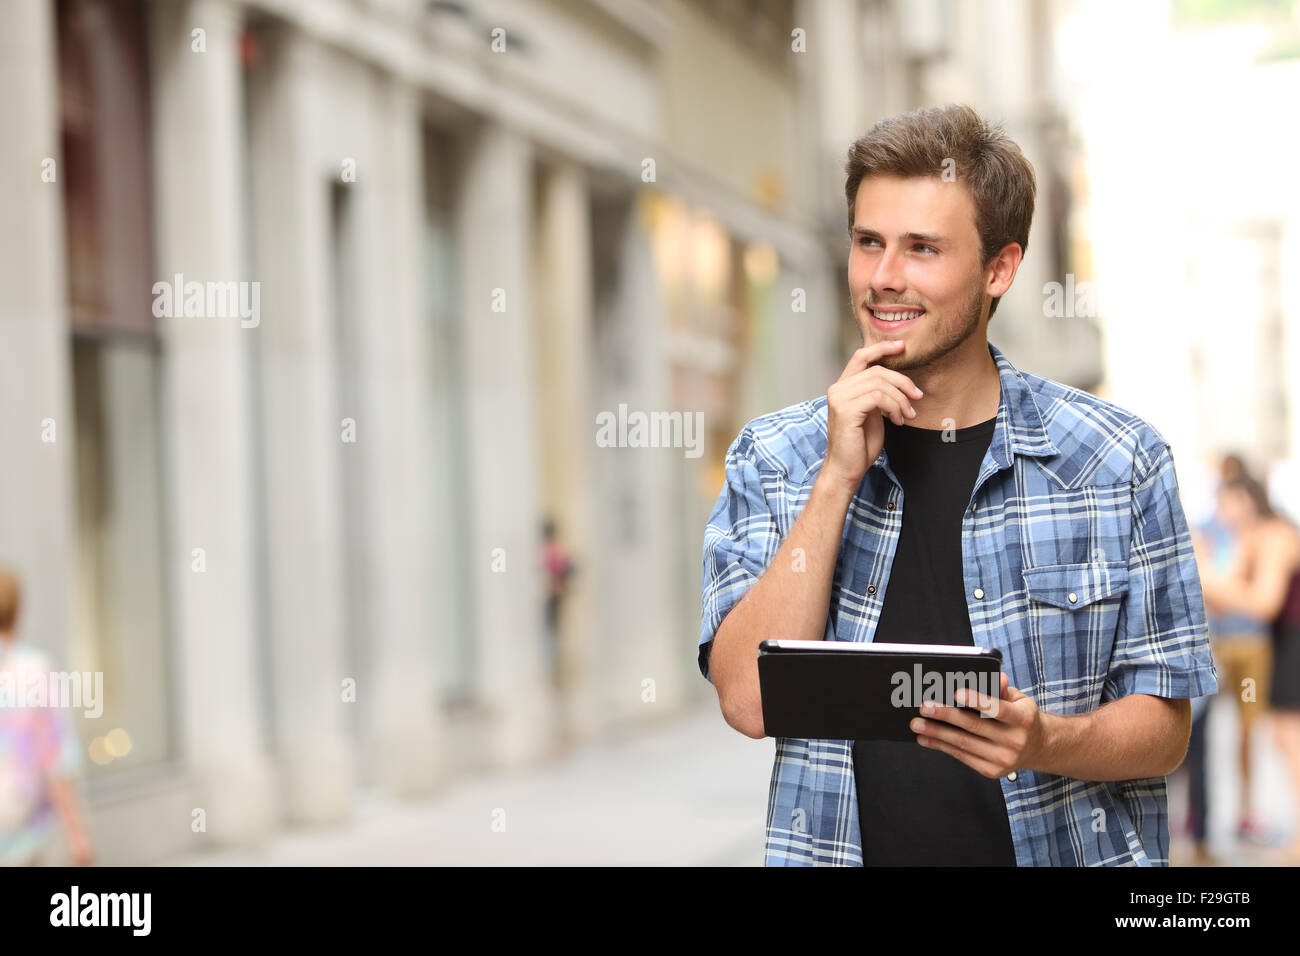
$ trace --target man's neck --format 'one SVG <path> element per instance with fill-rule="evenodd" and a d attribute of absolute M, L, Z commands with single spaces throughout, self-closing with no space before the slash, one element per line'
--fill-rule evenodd
<path fill-rule="evenodd" d="M 925 394 L 913 404 L 918 416 L 905 422 L 908 426 L 928 429 L 965 428 L 987 421 L 996 416 L 1000 401 L 1001 388 L 997 366 L 982 336 L 975 335 L 969 344 L 974 348 L 955 350 L 937 364 L 905 372 Z"/>

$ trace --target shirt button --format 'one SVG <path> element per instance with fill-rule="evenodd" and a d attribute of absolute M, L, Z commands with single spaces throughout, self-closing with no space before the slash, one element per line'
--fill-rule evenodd
<path fill-rule="evenodd" d="M 896 504 L 894 500 L 890 500 L 887 505 L 887 510 L 891 511 L 895 510 Z"/>
<path fill-rule="evenodd" d="M 876 591 L 876 585 L 868 585 L 867 589 L 867 593 L 873 595 Z"/>
<path fill-rule="evenodd" d="M 1067 595 L 1069 603 L 1073 603 L 1077 602 L 1077 593 L 1071 592 Z"/>
<path fill-rule="evenodd" d="M 977 587 L 973 592 L 975 599 L 982 599 L 984 595 L 983 589 Z"/>
<path fill-rule="evenodd" d="M 1009 781 L 1015 781 L 1017 778 L 1017 774 L 1014 770 L 1008 774 L 1006 779 Z"/>

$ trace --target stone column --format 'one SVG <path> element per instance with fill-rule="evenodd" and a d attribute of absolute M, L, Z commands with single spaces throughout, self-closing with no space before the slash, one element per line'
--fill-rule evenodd
<path fill-rule="evenodd" d="M 54 10 L 51 3 L 16 3 L 0 7 L 0 88 L 0 129 L 4 129 L 5 145 L 0 157 L 0 291 L 0 387 L 4 405 L 0 415 L 0 447 L 6 449 L 7 466 L 0 468 L 0 565 L 11 566 L 22 578 L 24 594 L 19 631 L 35 644 L 48 649 L 67 667 L 73 513 L 73 444 L 62 205 Z M 52 182 L 42 179 L 46 168 L 53 174 Z"/>
<path fill-rule="evenodd" d="M 600 521 L 601 593 L 598 644 L 602 706 L 607 721 L 637 722 L 673 711 L 683 703 L 691 640 L 686 629 L 694 615 L 682 605 L 691 598 L 677 584 L 680 561 L 699 561 L 681 556 L 676 506 L 681 500 L 681 474 L 688 470 L 683 448 L 613 447 L 595 449 Z M 671 408 L 662 298 L 652 252 L 645 205 L 634 193 L 628 197 L 622 224 L 616 228 L 618 282 L 608 301 L 602 302 L 604 331 L 598 360 L 600 408 L 618 417 L 619 404 L 626 404 L 628 414 L 695 410 Z"/>
<path fill-rule="evenodd" d="M 421 222 L 423 197 L 419 102 L 414 90 L 397 81 L 377 78 L 367 91 L 367 116 L 356 144 L 357 178 L 354 199 L 359 313 L 343 317 L 352 324 L 360 411 L 357 449 L 363 456 L 363 500 L 346 505 L 363 509 L 363 561 L 369 594 L 365 642 L 367 685 L 359 689 L 365 739 L 372 750 L 369 768 L 378 784 L 394 796 L 405 797 L 430 792 L 438 776 L 433 656 L 431 455 L 430 436 L 428 328 L 421 314 Z"/>
<path fill-rule="evenodd" d="M 164 401 L 169 492 L 169 564 L 172 569 L 183 751 L 206 822 L 206 838 L 216 844 L 250 843 L 266 836 L 274 815 L 270 773 L 263 742 L 254 589 L 255 531 L 251 467 L 248 336 L 258 334 L 237 316 L 160 318 L 165 354 Z M 150 7 L 157 279 L 166 280 L 181 272 L 187 282 L 248 281 L 241 214 L 245 204 L 240 154 L 243 133 L 238 50 L 239 8 L 218 0 L 179 0 Z M 204 53 L 195 50 L 195 30 L 202 30 Z"/>
<path fill-rule="evenodd" d="M 292 822 L 321 823 L 345 820 L 352 807 L 353 756 L 346 730 L 342 682 L 350 676 L 345 663 L 340 468 L 341 431 L 335 391 L 335 343 L 329 303 L 328 220 L 329 185 L 314 162 L 312 133 L 322 119 L 320 53 L 313 42 L 293 32 L 267 38 L 250 97 L 256 277 L 261 283 L 263 317 L 257 331 L 260 361 L 263 482 L 266 496 L 267 571 L 275 733 L 285 815 Z"/>
<path fill-rule="evenodd" d="M 595 429 L 592 361 L 594 357 L 591 228 L 587 185 L 580 167 L 567 163 L 549 171 L 543 180 L 538 235 L 536 368 L 539 394 L 537 432 L 544 444 L 541 448 L 543 509 L 556 522 L 559 542 L 571 553 L 577 567 L 562 605 L 559 630 L 560 705 L 565 735 L 573 741 L 592 736 L 600 729 L 595 672 L 595 602 L 604 564 L 594 534 L 596 516 L 592 463 Z"/>
<path fill-rule="evenodd" d="M 489 123 L 474 132 L 461 193 L 460 221 L 465 368 L 468 385 L 469 448 L 450 450 L 470 457 L 472 530 L 460 556 L 473 567 L 478 641 L 476 659 L 477 697 L 486 715 L 486 761 L 493 766 L 509 766 L 528 761 L 544 752 L 553 733 L 542 658 L 543 584 L 540 561 L 541 479 L 535 400 L 535 338 L 532 326 L 532 157 L 529 145 L 515 130 Z"/>

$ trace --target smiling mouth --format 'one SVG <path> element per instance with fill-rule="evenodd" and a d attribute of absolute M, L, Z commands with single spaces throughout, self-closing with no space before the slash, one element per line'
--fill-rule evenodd
<path fill-rule="evenodd" d="M 912 320 L 918 318 L 924 314 L 924 310 L 888 311 L 887 312 L 869 308 L 868 310 L 877 321 L 888 323 L 903 322 Z"/>

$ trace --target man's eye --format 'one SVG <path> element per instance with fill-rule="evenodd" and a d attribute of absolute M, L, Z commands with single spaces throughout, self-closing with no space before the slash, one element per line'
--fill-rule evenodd
<path fill-rule="evenodd" d="M 929 253 L 937 253 L 938 251 L 935 247 L 927 245 L 922 244 L 918 244 L 915 248 L 919 250 L 923 250 Z"/>
<path fill-rule="evenodd" d="M 865 246 L 866 244 L 876 242 L 876 240 L 869 237 L 861 237 L 859 240 L 859 245 Z"/>

